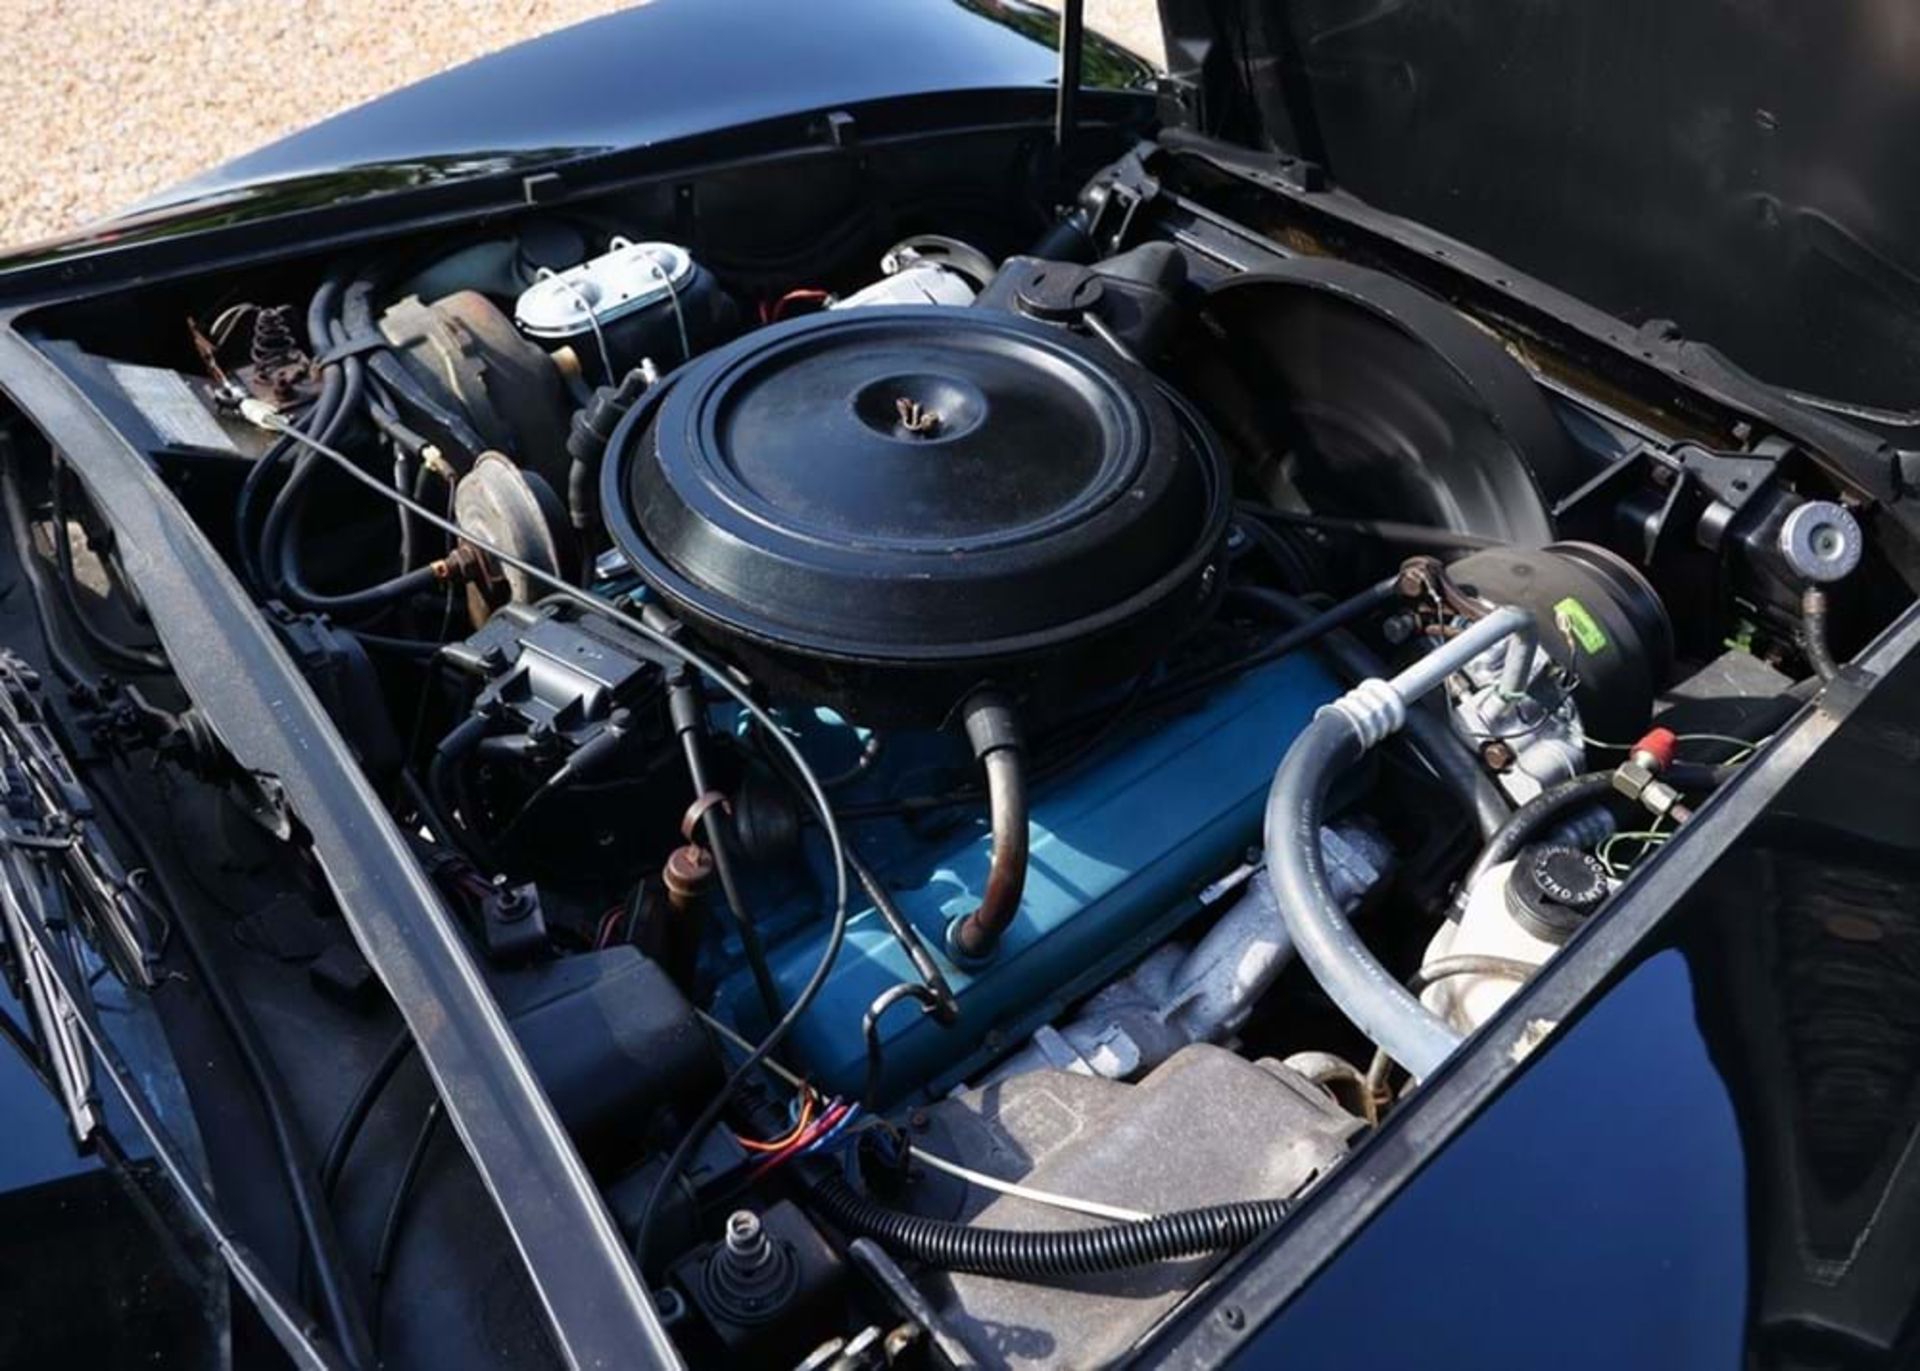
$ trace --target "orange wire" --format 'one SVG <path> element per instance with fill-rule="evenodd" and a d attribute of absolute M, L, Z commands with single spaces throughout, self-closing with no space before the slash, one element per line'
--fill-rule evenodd
<path fill-rule="evenodd" d="M 741 1145 L 751 1151 L 765 1153 L 778 1152 L 790 1146 L 804 1134 L 812 1120 L 815 1097 L 810 1089 L 803 1097 L 798 1121 L 791 1131 L 777 1140 L 765 1142 L 736 1135 Z"/>

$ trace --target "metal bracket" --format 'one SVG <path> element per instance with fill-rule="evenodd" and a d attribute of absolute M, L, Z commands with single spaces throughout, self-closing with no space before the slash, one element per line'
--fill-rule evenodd
<path fill-rule="evenodd" d="M 557 172 L 541 172 L 523 177 L 521 184 L 523 203 L 530 206 L 555 203 L 564 199 L 566 188 L 562 178 Z"/>

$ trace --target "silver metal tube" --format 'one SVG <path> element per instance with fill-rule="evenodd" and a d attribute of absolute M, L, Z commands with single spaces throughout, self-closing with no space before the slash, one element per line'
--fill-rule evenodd
<path fill-rule="evenodd" d="M 1517 630 L 1508 641 L 1502 669 L 1501 689 L 1504 696 L 1511 700 L 1524 693 L 1532 677 L 1532 668 L 1537 646 L 1537 631 L 1529 615 L 1528 622 L 1524 630 Z"/>
<path fill-rule="evenodd" d="M 1447 677 L 1504 640 L 1517 636 L 1524 638 L 1525 660 L 1530 661 L 1535 638 L 1534 623 L 1531 613 L 1514 606 L 1500 606 L 1390 679 L 1388 683 L 1404 704 L 1411 704 L 1441 684 Z"/>

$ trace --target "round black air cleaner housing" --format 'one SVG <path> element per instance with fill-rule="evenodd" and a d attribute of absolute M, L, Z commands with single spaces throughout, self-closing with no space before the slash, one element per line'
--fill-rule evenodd
<path fill-rule="evenodd" d="M 755 332 L 697 360 L 654 388 L 614 435 L 603 472 L 603 506 L 613 538 L 671 609 L 769 686 L 878 725 L 938 724 L 970 689 L 985 683 L 1034 694 L 1093 688 L 1145 669 L 1215 597 L 1230 494 L 1215 444 L 1199 418 L 1144 370 L 1068 332 L 992 310 L 919 307 L 828 311 Z"/>

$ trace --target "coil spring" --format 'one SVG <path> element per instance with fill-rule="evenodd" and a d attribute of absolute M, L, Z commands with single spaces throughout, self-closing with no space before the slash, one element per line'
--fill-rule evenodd
<path fill-rule="evenodd" d="M 825 1174 L 812 1182 L 812 1197 L 838 1227 L 867 1236 L 904 1255 L 945 1270 L 1019 1279 L 1050 1278 L 1097 1274 L 1226 1251 L 1245 1245 L 1278 1224 L 1288 1211 L 1286 1202 L 1275 1199 L 1254 1200 L 1169 1213 L 1142 1221 L 1091 1228 L 1050 1231 L 981 1228 L 894 1211 L 863 1196 L 838 1176 Z"/>
<path fill-rule="evenodd" d="M 249 364 L 254 375 L 274 399 L 286 400 L 292 396 L 302 382 L 312 379 L 312 363 L 294 328 L 290 306 L 259 307 L 254 313 L 249 344 Z"/>
<path fill-rule="evenodd" d="M 295 335 L 290 318 L 290 306 L 261 307 L 254 316 L 249 351 L 249 361 L 256 369 L 274 373 L 289 366 L 305 366 L 307 358 Z"/>

